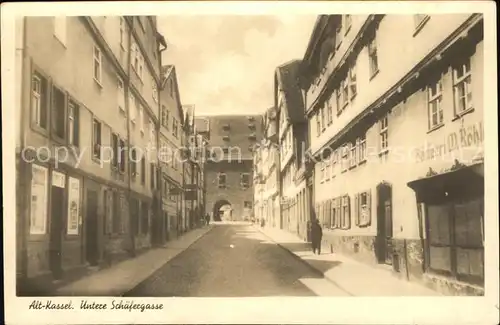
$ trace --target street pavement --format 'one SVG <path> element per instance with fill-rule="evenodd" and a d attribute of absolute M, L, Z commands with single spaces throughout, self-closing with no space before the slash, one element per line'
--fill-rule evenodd
<path fill-rule="evenodd" d="M 288 251 L 269 240 L 266 236 L 249 224 L 239 223 L 218 223 L 211 230 L 184 251 L 169 261 L 136 287 L 126 293 L 125 297 L 244 297 L 281 296 L 348 296 L 348 294 L 324 278 L 322 274 L 315 270 Z"/>

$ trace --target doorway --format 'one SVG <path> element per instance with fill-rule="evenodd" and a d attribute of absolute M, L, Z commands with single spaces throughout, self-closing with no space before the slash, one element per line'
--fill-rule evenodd
<path fill-rule="evenodd" d="M 86 235 L 86 255 L 88 263 L 92 266 L 97 266 L 99 257 L 98 244 L 98 192 L 94 190 L 88 190 L 87 192 L 86 227 L 85 231 Z"/>
<path fill-rule="evenodd" d="M 386 183 L 382 183 L 377 186 L 377 239 L 376 237 L 377 246 L 376 252 L 378 263 L 385 264 L 392 265 L 392 243 L 393 231 L 392 208 L 392 188 L 390 184 Z"/>
<path fill-rule="evenodd" d="M 50 235 L 50 268 L 55 279 L 60 279 L 62 276 L 62 257 L 63 225 L 65 206 L 62 202 L 65 202 L 64 197 L 65 188 L 52 185 L 51 188 L 51 212 Z"/>

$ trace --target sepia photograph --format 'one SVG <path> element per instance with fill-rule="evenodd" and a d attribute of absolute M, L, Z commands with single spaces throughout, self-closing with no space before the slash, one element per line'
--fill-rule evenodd
<path fill-rule="evenodd" d="M 298 2 L 269 3 L 243 2 L 174 3 L 167 1 L 144 4 L 121 2 L 75 6 L 52 3 L 45 14 L 26 7 L 2 6 L 2 28 L 9 7 L 9 37 L 2 31 L 2 55 L 10 50 L 8 66 L 2 62 L 2 94 L 9 93 L 9 101 L 2 101 L 4 169 L 4 243 L 5 287 L 14 301 L 7 312 L 20 323 L 104 323 L 118 318 L 129 322 L 165 322 L 210 322 L 279 322 L 277 316 L 252 320 L 249 309 L 237 316 L 240 307 L 270 313 L 272 308 L 258 305 L 268 301 L 282 309 L 309 309 L 312 314 L 349 304 L 343 315 L 320 318 L 323 323 L 378 323 L 376 318 L 364 320 L 349 298 L 394 298 L 400 302 L 379 307 L 378 313 L 393 314 L 389 309 L 412 308 L 411 298 L 427 303 L 429 322 L 465 323 L 458 315 L 475 307 L 456 308 L 451 298 L 466 297 L 484 305 L 468 321 L 491 324 L 498 309 L 498 164 L 495 7 L 482 1 L 435 6 L 418 3 L 391 7 L 388 2 L 357 2 L 316 6 Z M 199 318 L 186 300 L 174 308 L 177 298 L 225 298 L 238 306 L 223 308 L 223 300 L 208 299 Z M 446 305 L 451 318 L 431 317 L 432 298 Z M 425 319 L 403 314 L 395 324 Z M 320 322 L 319 314 L 299 321 Z M 66 312 L 81 319 L 56 318 Z M 307 297 L 335 299 L 333 304 Z M 287 306 L 287 298 L 303 299 Z M 215 310 L 226 310 L 226 319 Z"/>

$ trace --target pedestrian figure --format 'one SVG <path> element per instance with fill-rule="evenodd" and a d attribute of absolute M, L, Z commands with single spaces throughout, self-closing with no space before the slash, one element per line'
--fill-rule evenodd
<path fill-rule="evenodd" d="M 210 221 L 210 215 L 207 213 L 205 217 L 206 221 L 206 225 L 209 225 Z"/>
<path fill-rule="evenodd" d="M 322 228 L 320 224 L 318 219 L 315 219 L 312 224 L 311 227 L 311 238 L 313 254 L 316 254 L 316 250 L 320 256 L 321 252 L 321 248 L 322 232 Z"/>

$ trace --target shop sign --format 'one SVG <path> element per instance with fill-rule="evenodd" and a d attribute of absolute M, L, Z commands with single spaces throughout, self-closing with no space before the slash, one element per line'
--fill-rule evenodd
<path fill-rule="evenodd" d="M 463 150 L 472 150 L 471 152 L 477 154 L 483 151 L 483 143 L 484 139 L 483 126 L 483 121 L 462 127 L 458 130 L 450 133 L 445 136 L 440 143 L 434 144 L 426 144 L 415 151 L 415 157 L 417 162 L 421 162 L 429 160 L 434 160 L 440 158 L 444 159 L 445 157 L 458 158 L 455 153 Z"/>

